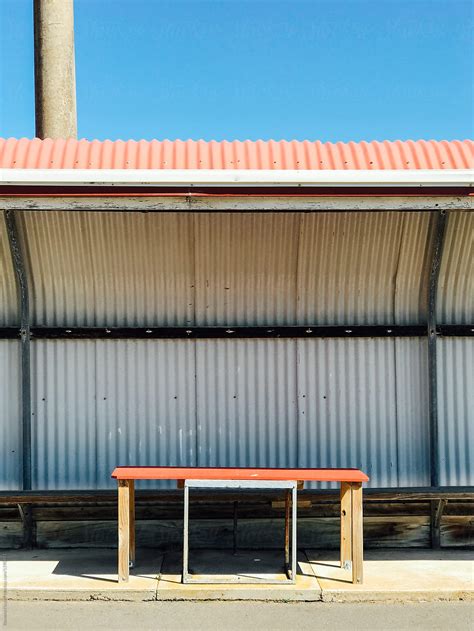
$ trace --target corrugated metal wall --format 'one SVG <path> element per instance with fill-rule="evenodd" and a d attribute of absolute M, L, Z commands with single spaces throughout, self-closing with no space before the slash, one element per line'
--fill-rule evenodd
<path fill-rule="evenodd" d="M 35 488 L 103 488 L 111 485 L 110 472 L 117 464 L 228 466 L 358 466 L 370 473 L 372 486 L 423 485 L 429 482 L 427 405 L 420 396 L 426 381 L 426 342 L 381 339 L 260 340 L 36 341 L 33 345 L 33 461 Z"/>
<path fill-rule="evenodd" d="M 4 213 L 0 211 L 0 326 L 9 326 L 18 324 L 19 320 L 16 283 L 9 245 Z"/>
<path fill-rule="evenodd" d="M 439 438 L 440 480 L 441 485 L 474 485 L 474 340 L 470 338 L 446 338 L 439 341 L 438 363 Z"/>
<path fill-rule="evenodd" d="M 0 490 L 20 489 L 21 479 L 21 450 L 20 383 L 20 343 L 13 340 L 0 340 Z"/>
<path fill-rule="evenodd" d="M 32 342 L 33 424 L 33 471 L 35 488 L 105 488 L 114 465 L 127 463 L 146 464 L 360 466 L 370 473 L 372 486 L 415 486 L 429 484 L 429 443 L 426 339 L 361 339 L 145 341 L 72 341 L 37 340 Z M 330 324 L 414 324 L 426 322 L 431 217 L 430 213 L 168 213 L 23 212 L 18 219 L 30 276 L 32 324 L 54 326 Z M 472 339 L 440 340 L 439 366 L 440 448 L 443 484 L 474 484 L 474 474 L 466 445 L 472 426 Z M 439 309 L 443 323 L 474 321 L 470 275 L 472 267 L 472 215 L 451 213 L 440 280 Z M 20 439 L 18 342 L 3 342 L 3 371 L 0 428 L 14 455 L 2 460 L 3 486 L 18 486 Z M 0 240 L 0 261 L 5 260 L 8 279 L 0 281 L 7 323 L 18 316 L 9 253 Z"/>
<path fill-rule="evenodd" d="M 136 464 L 191 465 L 196 464 L 195 362 L 193 345 L 183 341 L 152 340 L 148 341 L 127 340 L 119 341 L 38 341 L 33 344 L 33 413 L 35 417 L 33 437 L 33 475 L 35 488 L 104 488 L 111 485 L 110 474 L 114 467 L 132 462 Z"/>

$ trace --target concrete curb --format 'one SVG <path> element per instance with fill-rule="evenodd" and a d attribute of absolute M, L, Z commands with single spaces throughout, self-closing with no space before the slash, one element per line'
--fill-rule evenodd
<path fill-rule="evenodd" d="M 461 601 L 474 602 L 474 590 L 465 591 L 449 590 L 433 590 L 352 592 L 332 590 L 321 591 L 304 589 L 283 591 L 270 588 L 264 591 L 247 588 L 241 588 L 230 590 L 219 588 L 195 588 L 190 586 L 189 590 L 177 589 L 155 590 L 101 590 L 93 591 L 89 590 L 17 589 L 8 589 L 7 600 L 24 601 L 114 601 L 134 602 L 155 601 L 240 601 L 245 600 L 265 602 L 295 602 L 358 603 L 383 602 L 387 603 L 400 602 L 444 602 Z"/>
<path fill-rule="evenodd" d="M 433 602 L 474 601 L 474 591 L 439 590 L 388 591 L 354 592 L 331 590 L 323 590 L 321 596 L 322 602 L 331 603 L 356 603 L 385 602 L 383 603 Z"/>

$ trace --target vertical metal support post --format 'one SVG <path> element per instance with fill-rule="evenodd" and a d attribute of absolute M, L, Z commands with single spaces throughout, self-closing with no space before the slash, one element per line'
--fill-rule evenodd
<path fill-rule="evenodd" d="M 295 582 L 297 573 L 297 554 L 298 556 L 297 547 L 297 483 L 295 483 L 292 489 L 292 573 L 291 578 L 293 582 Z"/>
<path fill-rule="evenodd" d="M 440 482 L 439 459 L 438 416 L 437 375 L 437 342 L 436 317 L 438 282 L 447 223 L 447 212 L 443 210 L 436 215 L 430 271 L 428 306 L 428 331 L 428 361 L 429 383 L 429 411 L 430 433 L 430 459 L 431 487 L 438 487 Z"/>
<path fill-rule="evenodd" d="M 285 571 L 289 579 L 290 577 L 290 544 L 289 540 L 290 520 L 290 491 L 286 489 L 285 494 L 285 536 L 284 540 L 285 548 Z"/>
<path fill-rule="evenodd" d="M 233 555 L 236 555 L 237 551 L 237 540 L 238 518 L 238 502 L 234 500 L 233 505 Z"/>
<path fill-rule="evenodd" d="M 32 485 L 31 450 L 31 382 L 30 359 L 30 322 L 28 282 L 25 264 L 20 244 L 18 227 L 14 210 L 5 210 L 5 219 L 13 265 L 17 282 L 20 319 L 21 361 L 22 433 L 22 490 L 30 490 Z"/>
<path fill-rule="evenodd" d="M 135 521 L 135 481 L 130 479 L 129 484 L 129 540 L 130 544 L 129 556 L 130 558 L 129 563 L 129 567 L 131 568 L 135 567 L 136 553 Z"/>
<path fill-rule="evenodd" d="M 188 577 L 189 572 L 188 563 L 188 557 L 189 535 L 188 528 L 189 530 L 189 489 L 185 480 L 184 491 L 184 513 L 183 536 L 183 563 L 182 582 L 184 583 Z"/>

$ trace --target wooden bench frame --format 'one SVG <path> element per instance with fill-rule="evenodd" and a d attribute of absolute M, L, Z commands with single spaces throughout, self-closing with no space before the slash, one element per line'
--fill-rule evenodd
<path fill-rule="evenodd" d="M 129 569 L 135 565 L 136 555 L 135 528 L 135 480 L 175 480 L 179 483 L 188 480 L 273 480 L 301 482 L 309 481 L 336 482 L 340 483 L 340 513 L 341 521 L 340 562 L 342 567 L 352 572 L 352 583 L 363 583 L 363 512 L 362 483 L 368 481 L 368 476 L 356 469 L 310 469 L 206 468 L 193 467 L 189 468 L 171 467 L 117 467 L 112 474 L 118 484 L 118 583 L 127 582 L 129 578 Z"/>

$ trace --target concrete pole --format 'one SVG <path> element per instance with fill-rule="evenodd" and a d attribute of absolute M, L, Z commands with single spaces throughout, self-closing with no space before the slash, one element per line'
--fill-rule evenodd
<path fill-rule="evenodd" d="M 73 0 L 34 0 L 35 83 L 35 104 L 36 136 L 40 138 L 77 138 L 76 96 L 75 77 Z"/>

